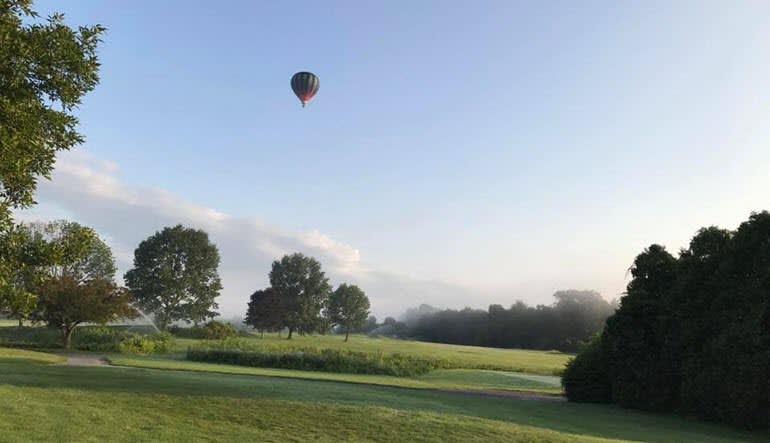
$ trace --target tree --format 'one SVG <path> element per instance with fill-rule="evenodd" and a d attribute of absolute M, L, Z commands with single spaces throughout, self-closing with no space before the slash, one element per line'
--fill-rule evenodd
<path fill-rule="evenodd" d="M 34 223 L 22 227 L 29 232 L 30 237 L 46 242 L 48 249 L 48 274 L 54 277 L 69 276 L 80 282 L 95 279 L 113 280 L 116 272 L 115 260 L 109 247 L 92 228 L 86 227 L 74 222 L 63 220 L 59 220 L 47 223 Z"/>
<path fill-rule="evenodd" d="M 51 258 L 46 242 L 31 232 L 23 226 L 15 226 L 10 230 L 3 233 L 0 242 L 0 267 L 5 269 L 1 272 L 7 277 L 0 282 L 0 310 L 19 321 L 19 326 L 23 326 L 23 321 L 29 318 L 36 306 L 37 298 L 34 292 L 47 275 L 46 270 Z"/>
<path fill-rule="evenodd" d="M 284 322 L 289 331 L 288 339 L 291 339 L 293 332 L 296 331 L 303 334 L 317 332 L 324 328 L 324 320 L 320 313 L 328 301 L 330 289 L 328 279 L 322 270 L 319 262 L 313 258 L 307 257 L 300 253 L 283 256 L 280 261 L 274 261 L 269 276 L 271 286 L 285 304 L 285 314 Z"/>
<path fill-rule="evenodd" d="M 78 120 L 73 114 L 83 96 L 97 85 L 99 64 L 96 52 L 104 28 L 100 25 L 82 26 L 75 30 L 65 25 L 62 14 L 55 14 L 42 22 L 31 8 L 31 0 L 3 0 L 0 4 L 0 118 L 0 224 L 0 232 L 11 228 L 11 209 L 31 207 L 38 177 L 50 178 L 57 151 L 68 150 L 83 142 L 83 136 L 76 131 Z"/>
<path fill-rule="evenodd" d="M 631 270 L 633 277 L 616 313 L 608 319 L 599 341 L 581 352 L 567 368 L 564 375 L 566 393 L 570 400 L 609 401 L 632 407 L 673 411 L 696 415 L 709 421 L 721 421 L 748 428 L 770 428 L 770 325 L 770 212 L 754 213 L 734 231 L 712 227 L 700 229 L 676 259 L 661 247 L 654 244 L 637 257 Z"/>
<path fill-rule="evenodd" d="M 135 251 L 134 267 L 126 273 L 124 278 L 128 287 L 142 310 L 153 313 L 157 324 L 164 331 L 171 322 L 179 320 L 197 323 L 215 316 L 218 306 L 215 300 L 222 288 L 218 270 L 220 259 L 217 247 L 211 243 L 206 232 L 177 225 L 173 227 L 167 227 L 141 242 Z"/>
<path fill-rule="evenodd" d="M 72 333 L 79 324 L 86 322 L 104 324 L 122 318 L 134 318 L 136 314 L 130 303 L 130 294 L 123 288 L 119 288 L 111 281 L 99 278 L 81 282 L 70 276 L 53 277 L 46 281 L 40 289 L 36 318 L 61 331 L 64 349 L 71 349 L 71 343 Z"/>
<path fill-rule="evenodd" d="M 361 327 L 360 331 L 365 333 L 369 333 L 370 332 L 378 327 L 377 319 L 374 315 L 370 315 L 366 320 L 363 326 Z"/>
<path fill-rule="evenodd" d="M 335 290 L 330 294 L 327 311 L 327 315 L 331 323 L 342 326 L 345 330 L 345 341 L 348 341 L 350 330 L 356 328 L 361 327 L 365 322 L 369 313 L 370 303 L 368 298 L 365 294 L 358 286 L 345 284 L 343 283 Z"/>
<path fill-rule="evenodd" d="M 268 288 L 255 291 L 250 297 L 245 322 L 248 325 L 263 333 L 266 331 L 280 331 L 284 326 L 284 319 L 286 314 L 282 299 L 273 288 Z"/>

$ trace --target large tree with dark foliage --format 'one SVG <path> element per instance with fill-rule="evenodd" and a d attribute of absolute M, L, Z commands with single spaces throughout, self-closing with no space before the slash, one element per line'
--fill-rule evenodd
<path fill-rule="evenodd" d="M 271 286 L 281 299 L 285 310 L 284 325 L 289 330 L 288 339 L 292 337 L 293 332 L 306 333 L 318 332 L 325 329 L 326 323 L 321 314 L 327 303 L 331 288 L 319 262 L 312 257 L 308 257 L 300 253 L 295 253 L 283 257 L 279 260 L 273 262 L 269 277 Z"/>
<path fill-rule="evenodd" d="M 285 327 L 286 309 L 283 302 L 284 301 L 273 288 L 269 287 L 265 289 L 255 291 L 250 297 L 246 316 L 245 323 L 261 333 L 279 331 Z"/>
<path fill-rule="evenodd" d="M 154 314 L 155 320 L 161 329 L 165 329 L 171 322 L 179 320 L 197 323 L 202 322 L 217 315 L 215 311 L 218 306 L 215 300 L 222 288 L 218 270 L 220 256 L 216 246 L 210 242 L 206 232 L 177 225 L 173 227 L 167 227 L 141 242 L 135 252 L 134 267 L 125 274 L 125 280 L 141 309 Z"/>
<path fill-rule="evenodd" d="M 770 428 L 770 264 L 770 212 L 753 213 L 735 232 L 711 227 L 703 228 L 694 236 L 689 246 L 675 258 L 658 245 L 651 246 L 636 258 L 632 271 L 633 278 L 616 314 L 609 319 L 601 336 L 569 364 L 563 379 L 568 399 L 575 401 L 607 401 L 638 408 L 691 413 L 709 420 L 721 421 L 744 427 Z"/>

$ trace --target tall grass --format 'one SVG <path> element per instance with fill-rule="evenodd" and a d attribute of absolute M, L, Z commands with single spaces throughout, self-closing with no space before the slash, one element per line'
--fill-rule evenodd
<path fill-rule="evenodd" d="M 419 357 L 401 354 L 385 354 L 381 352 L 360 352 L 336 349 L 321 349 L 309 347 L 300 347 L 289 345 L 266 345 L 257 346 L 245 340 L 232 339 L 192 346 L 187 350 L 187 359 L 200 362 L 220 363 L 256 367 L 263 367 L 339 373 L 388 375 L 406 377 L 424 374 L 436 369 L 454 367 L 449 361 L 440 359 Z"/>

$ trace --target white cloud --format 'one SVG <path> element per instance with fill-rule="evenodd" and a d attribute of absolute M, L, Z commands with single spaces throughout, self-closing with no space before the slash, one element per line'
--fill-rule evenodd
<path fill-rule="evenodd" d="M 381 315 L 396 315 L 409 307 L 424 303 L 446 306 L 476 305 L 470 290 L 451 284 L 403 277 L 364 266 L 359 249 L 315 230 L 292 232 L 254 218 L 234 217 L 211 208 L 198 205 L 162 189 L 131 187 L 121 182 L 117 174 L 119 169 L 116 163 L 97 159 L 78 151 L 61 154 L 51 181 L 41 181 L 38 194 L 39 206 L 18 215 L 21 220 L 67 218 L 95 228 L 112 247 L 121 273 L 130 268 L 134 249 L 139 242 L 164 227 L 179 224 L 208 231 L 212 241 L 218 246 L 222 260 L 220 268 L 224 289 L 219 301 L 222 315 L 243 315 L 250 292 L 267 285 L 267 277 L 272 261 L 287 253 L 301 252 L 319 259 L 334 283 L 345 281 L 358 284 L 370 295 L 374 314 Z"/>

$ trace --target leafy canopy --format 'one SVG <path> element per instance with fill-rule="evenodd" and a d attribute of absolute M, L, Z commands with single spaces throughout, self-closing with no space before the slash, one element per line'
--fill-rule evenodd
<path fill-rule="evenodd" d="M 137 314 L 130 304 L 131 300 L 130 294 L 123 288 L 119 288 L 110 280 L 99 278 L 81 282 L 70 276 L 62 276 L 49 279 L 42 286 L 40 290 L 36 317 L 50 326 L 61 329 L 65 348 L 70 348 L 71 340 L 71 335 L 77 325 L 86 322 L 104 324 L 122 318 L 132 318 Z"/>
<path fill-rule="evenodd" d="M 211 243 L 206 232 L 177 225 L 173 227 L 167 227 L 141 242 L 135 251 L 134 267 L 125 274 L 126 284 L 143 310 L 153 313 L 157 324 L 164 330 L 172 321 L 202 322 L 218 314 L 214 311 L 218 306 L 215 300 L 222 288 L 218 270 L 220 259 L 217 247 Z"/>
<path fill-rule="evenodd" d="M 269 278 L 271 286 L 281 299 L 285 309 L 284 326 L 289 329 L 289 339 L 294 331 L 302 333 L 311 333 L 323 330 L 325 323 L 321 313 L 326 305 L 331 288 L 319 262 L 312 257 L 308 257 L 300 253 L 283 256 L 279 261 L 273 262 Z"/>
<path fill-rule="evenodd" d="M 42 21 L 32 9 L 30 0 L 1 0 L 0 5 L 0 160 L 0 232 L 11 227 L 11 209 L 31 207 L 38 177 L 49 177 L 54 165 L 56 152 L 69 149 L 83 142 L 83 136 L 76 131 L 78 120 L 73 111 L 80 103 L 83 96 L 97 85 L 99 64 L 96 52 L 100 37 L 105 30 L 101 25 L 84 26 L 74 29 L 66 25 L 62 14 L 55 14 Z"/>
<path fill-rule="evenodd" d="M 330 295 L 327 311 L 327 315 L 331 323 L 337 325 L 342 326 L 346 332 L 346 341 L 351 330 L 363 326 L 366 321 L 369 314 L 370 303 L 368 298 L 362 290 L 357 286 L 343 283 L 335 290 Z"/>

